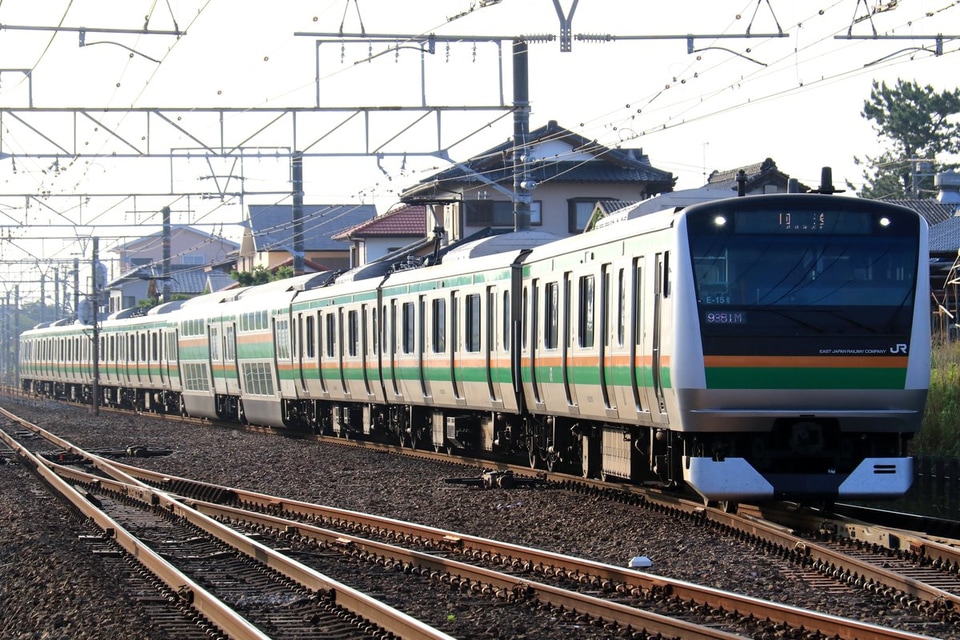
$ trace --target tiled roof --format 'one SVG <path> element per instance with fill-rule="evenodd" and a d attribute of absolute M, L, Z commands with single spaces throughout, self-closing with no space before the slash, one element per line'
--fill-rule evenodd
<path fill-rule="evenodd" d="M 314 205 L 304 204 L 302 220 L 304 251 L 322 251 L 327 250 L 344 251 L 348 248 L 341 242 L 333 240 L 334 236 L 363 222 L 373 219 L 376 215 L 375 205 L 326 204 Z M 293 252 L 293 240 L 292 205 L 248 205 L 249 219 L 258 252 L 280 250 Z"/>
<path fill-rule="evenodd" d="M 170 265 L 170 293 L 195 294 L 202 293 L 206 287 L 208 275 L 203 265 Z M 134 280 L 148 280 L 155 279 L 158 290 L 162 289 L 164 283 L 162 279 L 162 265 L 156 264 L 140 267 L 127 272 L 108 284 L 112 288 Z"/>
<path fill-rule="evenodd" d="M 930 226 L 933 227 L 957 215 L 958 206 L 956 204 L 942 203 L 932 198 L 925 199 L 886 199 L 882 201 L 910 208 L 924 217 Z"/>
<path fill-rule="evenodd" d="M 384 214 L 335 235 L 333 240 L 350 240 L 356 238 L 381 237 L 425 237 L 427 232 L 426 225 L 426 207 L 422 205 L 403 205 Z"/>
<path fill-rule="evenodd" d="M 931 227 L 929 231 L 929 249 L 930 253 L 947 253 L 955 255 L 960 247 L 960 217 L 952 217 Z"/>
<path fill-rule="evenodd" d="M 640 150 L 626 150 L 609 148 L 570 131 L 551 121 L 545 126 L 530 132 L 527 145 L 531 148 L 558 141 L 567 144 L 574 154 L 591 156 L 591 160 L 569 160 L 547 157 L 533 159 L 527 165 L 529 179 L 540 183 L 548 181 L 552 183 L 597 182 L 645 182 L 650 184 L 650 193 L 671 190 L 675 182 L 672 173 L 654 168 Z M 465 187 L 478 187 L 490 182 L 508 183 L 513 180 L 512 152 L 514 147 L 513 139 L 508 139 L 505 143 L 483 152 L 464 162 L 437 173 L 401 194 L 401 200 L 412 200 L 448 196 Z"/>

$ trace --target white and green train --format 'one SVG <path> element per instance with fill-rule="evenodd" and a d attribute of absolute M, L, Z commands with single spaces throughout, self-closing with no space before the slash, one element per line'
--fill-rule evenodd
<path fill-rule="evenodd" d="M 919 429 L 929 381 L 930 329 L 926 223 L 910 210 L 878 202 L 821 194 L 784 194 L 730 198 L 654 213 L 560 240 L 535 231 L 502 234 L 457 247 L 413 269 L 375 263 L 341 275 L 323 272 L 163 305 L 138 318 L 110 317 L 99 326 L 98 403 L 253 423 L 527 461 L 530 465 L 578 472 L 585 476 L 691 487 L 709 501 L 870 499 L 902 495 L 914 477 L 906 444 Z M 40 326 L 21 335 L 21 379 L 26 391 L 90 402 L 92 390 L 91 326 Z"/>

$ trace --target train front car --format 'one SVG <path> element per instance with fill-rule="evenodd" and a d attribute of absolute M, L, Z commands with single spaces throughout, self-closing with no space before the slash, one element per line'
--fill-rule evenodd
<path fill-rule="evenodd" d="M 683 475 L 686 482 L 709 500 L 730 501 L 777 499 L 829 502 L 839 499 L 877 499 L 900 496 L 912 485 L 913 465 L 906 452 L 907 442 L 920 427 L 930 376 L 930 321 L 926 222 L 913 211 L 884 203 L 827 195 L 788 195 L 743 197 L 693 206 L 679 214 L 674 353 L 670 367 L 680 423 L 671 427 L 683 431 Z"/>

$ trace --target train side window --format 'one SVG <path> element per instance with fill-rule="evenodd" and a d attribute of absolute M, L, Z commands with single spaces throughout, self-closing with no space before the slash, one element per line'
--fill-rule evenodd
<path fill-rule="evenodd" d="M 224 356 L 228 362 L 233 362 L 236 360 L 235 347 L 236 342 L 234 332 L 234 325 L 231 324 L 226 327 L 225 339 Z"/>
<path fill-rule="evenodd" d="M 595 284 L 593 275 L 581 276 L 579 284 L 578 319 L 578 343 L 581 348 L 590 348 L 594 346 L 594 328 Z"/>
<path fill-rule="evenodd" d="M 283 360 L 289 360 L 291 352 L 291 338 L 289 324 L 289 320 L 288 319 L 277 320 L 275 324 L 276 339 L 277 358 Z"/>
<path fill-rule="evenodd" d="M 306 346 L 306 357 L 311 358 L 315 356 L 316 343 L 315 336 L 315 320 L 314 316 L 306 316 L 306 334 L 305 338 Z"/>
<path fill-rule="evenodd" d="M 446 351 L 446 310 L 445 299 L 441 298 L 437 298 L 432 301 L 432 340 L 434 353 L 442 353 Z"/>
<path fill-rule="evenodd" d="M 465 327 L 465 347 L 467 352 L 476 352 L 480 350 L 481 332 L 481 303 L 479 294 L 471 294 L 466 296 Z"/>
<path fill-rule="evenodd" d="M 556 349 L 558 345 L 558 330 L 559 296 L 558 283 L 553 282 L 545 284 L 545 299 L 544 301 L 546 320 L 544 328 L 544 346 L 548 349 Z"/>
<path fill-rule="evenodd" d="M 403 353 L 413 353 L 415 348 L 415 308 L 413 303 L 407 302 L 402 304 L 402 313 L 401 320 L 402 340 L 401 344 Z"/>

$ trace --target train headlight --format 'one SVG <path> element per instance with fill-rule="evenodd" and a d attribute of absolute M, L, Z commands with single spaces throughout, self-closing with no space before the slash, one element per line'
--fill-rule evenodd
<path fill-rule="evenodd" d="M 884 227 L 888 227 L 891 223 L 891 220 L 887 217 L 881 217 L 879 221 L 880 226 Z"/>
<path fill-rule="evenodd" d="M 725 217 L 721 215 L 717 215 L 714 219 L 713 221 L 715 226 L 720 227 L 722 227 L 726 225 L 727 221 Z"/>

